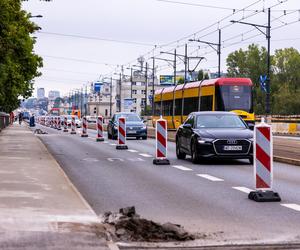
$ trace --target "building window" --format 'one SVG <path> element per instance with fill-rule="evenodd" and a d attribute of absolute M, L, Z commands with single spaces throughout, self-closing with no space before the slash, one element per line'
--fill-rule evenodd
<path fill-rule="evenodd" d="M 137 94 L 137 90 L 132 90 L 132 94 Z"/>
<path fill-rule="evenodd" d="M 137 99 L 135 98 L 133 98 L 133 103 L 136 103 L 137 101 Z"/>
<path fill-rule="evenodd" d="M 146 93 L 146 91 L 145 90 L 141 90 L 141 94 L 145 95 Z"/>
<path fill-rule="evenodd" d="M 108 109 L 105 109 L 105 116 L 108 116 Z"/>
<path fill-rule="evenodd" d="M 141 106 L 145 106 L 145 98 L 142 98 L 141 101 Z"/>
<path fill-rule="evenodd" d="M 132 82 L 132 85 L 135 86 L 137 85 L 136 82 Z"/>

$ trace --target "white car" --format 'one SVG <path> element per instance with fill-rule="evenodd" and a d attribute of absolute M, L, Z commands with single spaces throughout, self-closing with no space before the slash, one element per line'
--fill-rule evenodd
<path fill-rule="evenodd" d="M 75 123 L 77 128 L 81 128 L 82 124 L 81 120 L 76 116 L 74 116 L 75 118 Z M 68 127 L 71 127 L 72 117 L 72 115 L 67 115 L 67 121 Z"/>

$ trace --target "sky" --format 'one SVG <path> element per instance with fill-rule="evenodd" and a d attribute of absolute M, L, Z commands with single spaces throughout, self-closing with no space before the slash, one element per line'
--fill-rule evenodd
<path fill-rule="evenodd" d="M 36 0 L 24 1 L 22 7 L 33 16 L 42 14 L 42 18 L 32 18 L 42 29 L 33 35 L 36 39 L 35 52 L 43 58 L 44 67 L 40 69 L 42 76 L 35 79 L 35 88 L 45 87 L 46 93 L 50 90 L 57 90 L 66 95 L 73 90 L 83 88 L 88 84 L 96 81 L 103 77 L 109 77 L 118 78 L 122 65 L 126 76 L 130 74 L 129 67 L 137 64 L 137 58 L 142 55 L 152 67 L 152 56 L 172 60 L 174 56 L 160 53 L 167 52 L 173 53 L 175 48 L 178 54 L 184 54 L 184 45 L 188 43 L 188 56 L 201 56 L 205 57 L 196 69 L 207 69 L 213 72 L 217 72 L 218 58 L 214 49 L 205 44 L 189 41 L 190 38 L 214 43 L 218 43 L 218 28 L 222 31 L 221 70 L 226 73 L 226 58 L 228 54 L 240 48 L 246 49 L 249 44 L 256 43 L 262 46 L 267 46 L 266 38 L 260 31 L 251 26 L 240 24 L 232 24 L 230 20 L 236 20 L 263 25 L 267 25 L 267 8 L 271 6 L 271 53 L 280 48 L 293 47 L 300 51 L 300 7 L 299 0 L 163 0 L 54 0 L 47 2 Z M 157 75 L 172 74 L 173 69 L 166 61 L 156 60 Z M 178 57 L 177 69 L 184 69 L 183 64 Z M 190 68 L 196 66 L 197 60 L 192 60 Z"/>

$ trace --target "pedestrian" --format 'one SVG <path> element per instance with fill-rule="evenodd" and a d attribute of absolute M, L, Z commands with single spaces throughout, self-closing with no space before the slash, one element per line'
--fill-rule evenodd
<path fill-rule="evenodd" d="M 23 113 L 21 111 L 19 114 L 19 124 L 21 125 L 23 118 Z"/>
<path fill-rule="evenodd" d="M 14 114 L 12 111 L 10 114 L 10 124 L 12 125 L 13 124 L 15 119 Z"/>

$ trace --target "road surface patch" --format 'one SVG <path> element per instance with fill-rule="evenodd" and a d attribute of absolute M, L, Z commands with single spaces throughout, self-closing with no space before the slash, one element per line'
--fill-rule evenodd
<path fill-rule="evenodd" d="M 133 153 L 139 152 L 137 150 L 131 149 L 126 150 Z"/>
<path fill-rule="evenodd" d="M 245 187 L 231 187 L 234 189 L 248 194 L 252 191 L 254 191 L 250 189 Z"/>
<path fill-rule="evenodd" d="M 141 153 L 138 155 L 149 158 L 150 157 L 151 157 L 153 156 L 145 153 Z"/>
<path fill-rule="evenodd" d="M 118 161 L 124 162 L 124 160 L 120 158 L 107 158 L 107 160 L 111 162 Z"/>
<path fill-rule="evenodd" d="M 217 182 L 224 181 L 224 180 L 217 177 L 212 176 L 207 174 L 197 174 L 197 176 L 207 179 L 211 181 Z"/>
<path fill-rule="evenodd" d="M 183 171 L 194 171 L 192 169 L 179 165 L 172 165 L 172 167 Z"/>
<path fill-rule="evenodd" d="M 300 205 L 294 204 L 281 204 L 281 206 L 283 206 L 297 211 L 300 212 Z"/>

